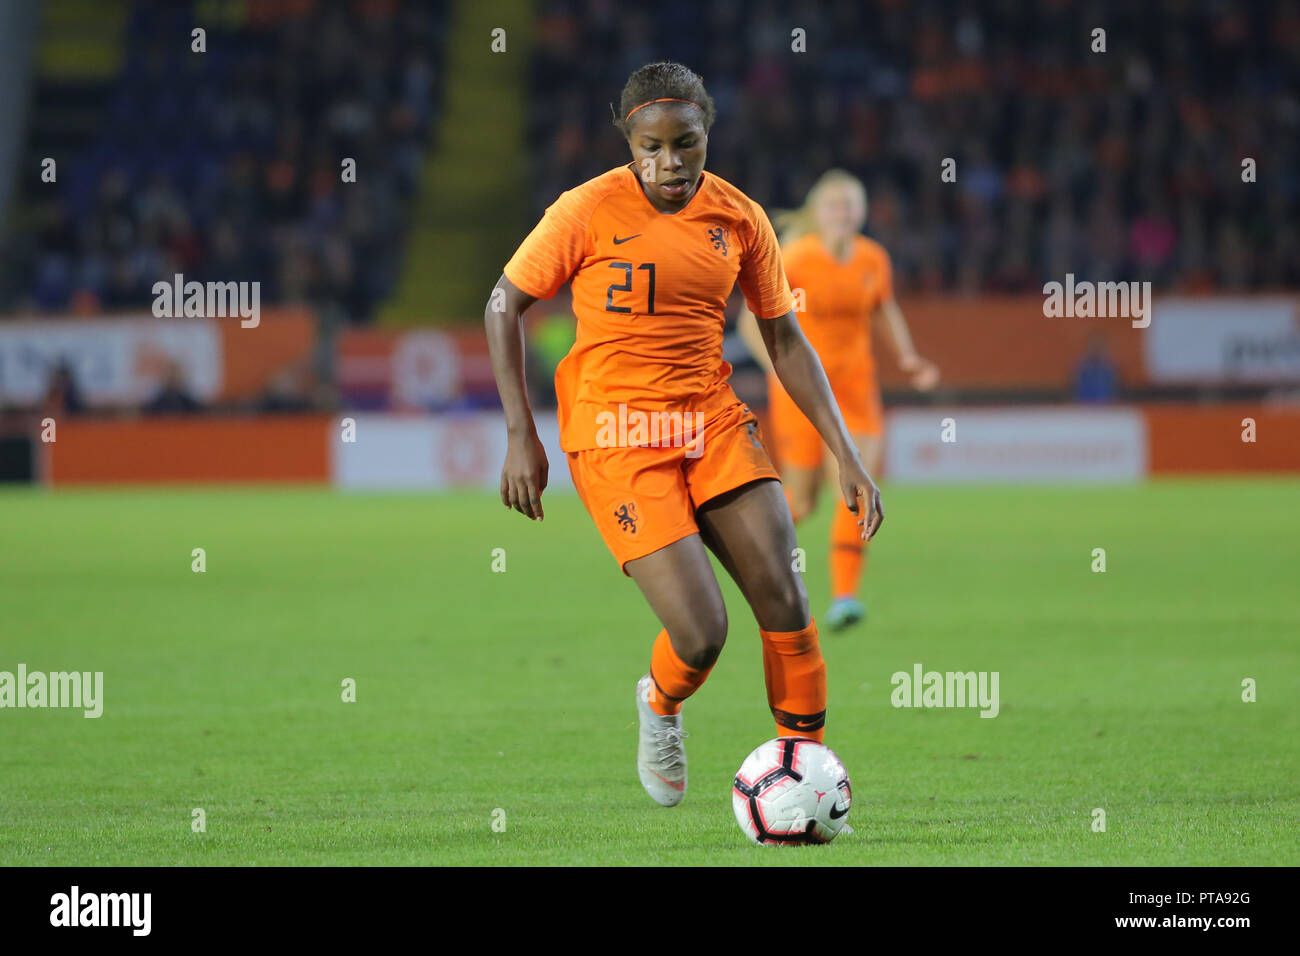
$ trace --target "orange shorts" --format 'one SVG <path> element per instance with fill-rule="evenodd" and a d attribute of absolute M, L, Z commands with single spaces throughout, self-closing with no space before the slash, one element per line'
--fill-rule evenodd
<path fill-rule="evenodd" d="M 634 447 L 599 448 L 567 453 L 568 465 L 578 494 L 625 575 L 627 562 L 651 553 L 699 531 L 694 516 L 696 509 L 712 498 L 759 478 L 780 479 L 761 441 L 757 419 L 748 407 L 738 402 L 705 420 L 696 446 Z"/>
<path fill-rule="evenodd" d="M 817 468 L 822 461 L 825 445 L 821 435 L 794 402 L 774 375 L 768 377 L 769 407 L 769 421 L 778 461 L 783 465 L 805 468 Z M 863 435 L 879 438 L 883 433 L 883 413 L 879 387 L 870 370 L 863 370 L 863 374 L 827 376 L 849 433 L 854 436 Z"/>

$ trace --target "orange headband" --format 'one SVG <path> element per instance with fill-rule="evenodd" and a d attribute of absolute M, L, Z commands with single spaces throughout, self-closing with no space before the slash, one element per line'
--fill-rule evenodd
<path fill-rule="evenodd" d="M 688 100 L 673 98 L 660 98 L 643 103 L 633 108 L 625 118 L 625 123 L 638 110 L 646 106 L 657 103 L 668 102 L 679 102 L 697 106 L 697 108 L 700 108 L 698 104 Z"/>

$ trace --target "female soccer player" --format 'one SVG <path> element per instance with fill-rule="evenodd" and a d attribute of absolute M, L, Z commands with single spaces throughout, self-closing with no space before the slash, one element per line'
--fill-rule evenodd
<path fill-rule="evenodd" d="M 861 181 L 843 170 L 831 170 L 817 179 L 801 208 L 775 217 L 790 287 L 803 290 L 805 301 L 800 323 L 823 363 L 835 397 L 866 469 L 874 474 L 881 458 L 883 418 L 871 344 L 871 324 L 882 326 L 891 340 L 899 365 L 917 389 L 930 390 L 938 381 L 938 368 L 917 354 L 901 311 L 893 297 L 890 259 L 882 246 L 859 234 L 867 215 L 867 196 Z M 768 370 L 770 427 L 794 521 L 798 522 L 814 509 L 825 463 L 822 436 L 797 405 L 777 374 L 763 344 L 764 338 L 751 313 L 742 311 L 739 329 L 758 362 Z M 852 512 L 836 507 L 830 537 L 831 604 L 825 618 L 834 632 L 860 621 L 866 610 L 856 596 L 865 548 Z"/>
<path fill-rule="evenodd" d="M 722 359 L 724 305 L 737 281 L 757 320 L 775 372 L 836 455 L 845 503 L 859 515 L 862 537 L 873 536 L 883 517 L 878 490 L 866 471 L 835 404 L 820 362 L 798 328 L 775 234 L 761 208 L 733 185 L 703 169 L 715 108 L 699 76 L 678 63 L 647 64 L 628 78 L 614 122 L 627 141 L 633 160 L 560 195 L 504 268 L 485 311 L 487 335 L 509 435 L 501 483 L 502 502 L 534 520 L 542 520 L 541 492 L 547 485 L 548 462 L 535 428 L 524 382 L 521 316 L 530 305 L 571 281 L 578 336 L 555 374 L 561 441 L 576 490 L 623 572 L 635 581 L 663 626 L 652 646 L 649 671 L 637 684 L 639 780 L 653 799 L 668 807 L 682 801 L 687 779 L 680 708 L 709 675 L 728 633 L 725 604 L 705 550 L 710 548 L 737 583 L 760 625 L 768 700 L 780 735 L 823 738 L 826 707 L 825 666 L 801 576 L 791 568 L 796 539 L 789 509 L 751 413 L 727 384 L 732 367 Z"/>

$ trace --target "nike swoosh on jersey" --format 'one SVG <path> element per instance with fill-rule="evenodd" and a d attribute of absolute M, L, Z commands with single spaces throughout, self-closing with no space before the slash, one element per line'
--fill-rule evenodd
<path fill-rule="evenodd" d="M 616 234 L 613 238 L 614 244 L 622 244 L 633 239 L 643 235 L 639 233 L 620 239 Z"/>

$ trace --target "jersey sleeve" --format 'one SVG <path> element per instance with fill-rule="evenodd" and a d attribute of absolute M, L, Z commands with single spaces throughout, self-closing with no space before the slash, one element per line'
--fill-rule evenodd
<path fill-rule="evenodd" d="M 788 284 L 792 291 L 802 288 L 806 290 L 812 278 L 809 274 L 809 270 L 805 268 L 807 258 L 804 252 L 804 245 L 798 241 L 787 242 L 781 249 L 782 262 Z"/>
<path fill-rule="evenodd" d="M 581 189 L 565 191 L 545 212 L 542 218 L 521 244 L 502 270 L 506 278 L 525 293 L 539 299 L 550 299 L 573 276 L 587 254 L 587 225 L 593 205 Z"/>
<path fill-rule="evenodd" d="M 783 265 L 781 251 L 769 219 L 761 207 L 751 201 L 752 210 L 751 233 L 738 275 L 738 283 L 749 309 L 759 319 L 777 318 L 789 312 L 793 306 L 793 298 Z"/>

